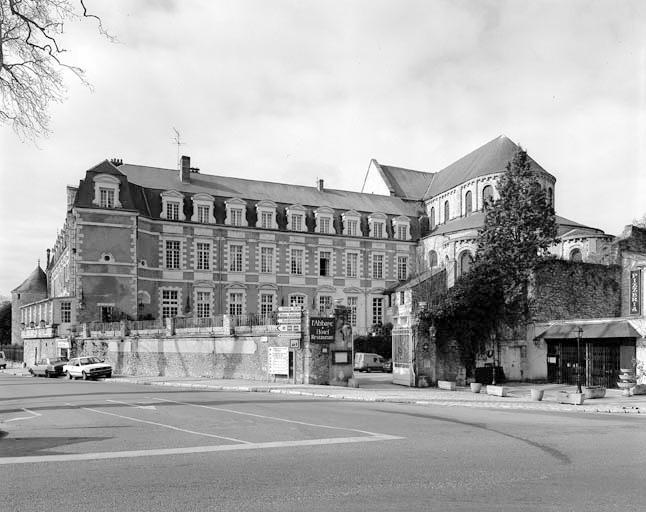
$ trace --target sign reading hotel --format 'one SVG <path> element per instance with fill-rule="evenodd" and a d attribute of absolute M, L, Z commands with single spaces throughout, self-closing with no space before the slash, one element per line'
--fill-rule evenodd
<path fill-rule="evenodd" d="M 289 375 L 289 347 L 268 347 L 268 373 L 272 375 Z"/>
<path fill-rule="evenodd" d="M 629 289 L 630 299 L 630 314 L 641 314 L 641 270 L 630 271 L 630 284 Z"/>
<path fill-rule="evenodd" d="M 334 342 L 335 322 L 335 318 L 321 317 L 310 317 L 310 342 L 317 344 L 326 344 Z"/>

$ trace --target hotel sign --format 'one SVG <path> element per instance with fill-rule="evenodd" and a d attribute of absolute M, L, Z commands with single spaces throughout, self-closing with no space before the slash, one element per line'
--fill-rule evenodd
<path fill-rule="evenodd" d="M 641 270 L 630 271 L 630 285 L 629 289 L 630 301 L 630 314 L 640 315 L 642 307 L 641 306 L 641 297 L 642 293 L 641 286 Z"/>
<path fill-rule="evenodd" d="M 335 322 L 335 318 L 321 317 L 310 317 L 310 343 L 325 344 L 334 342 Z"/>

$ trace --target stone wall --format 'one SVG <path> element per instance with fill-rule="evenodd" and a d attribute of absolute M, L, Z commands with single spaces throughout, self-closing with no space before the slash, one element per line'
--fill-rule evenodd
<path fill-rule="evenodd" d="M 535 321 L 540 322 L 552 320 L 599 318 L 618 317 L 621 312 L 621 267 L 617 265 L 610 266 L 560 260 L 550 260 L 540 265 L 536 271 L 529 292 L 531 313 Z"/>

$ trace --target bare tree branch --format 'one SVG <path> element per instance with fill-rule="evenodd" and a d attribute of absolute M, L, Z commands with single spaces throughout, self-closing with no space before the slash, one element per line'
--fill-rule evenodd
<path fill-rule="evenodd" d="M 85 85 L 90 86 L 85 78 L 83 69 L 62 60 L 66 50 L 61 45 L 60 40 L 65 22 L 94 18 L 98 23 L 98 32 L 111 41 L 116 40 L 104 29 L 100 17 L 89 13 L 84 0 L 0 0 L 0 124 L 11 126 L 23 138 L 33 139 L 49 134 L 49 104 L 64 101 L 66 91 L 64 76 L 66 72 L 71 72 Z"/>

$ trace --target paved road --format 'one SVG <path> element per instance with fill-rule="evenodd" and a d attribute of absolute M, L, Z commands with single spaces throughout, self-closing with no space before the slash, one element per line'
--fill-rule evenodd
<path fill-rule="evenodd" d="M 642 473 L 646 460 L 646 418 L 639 416 L 605 416 L 352 402 L 269 394 L 182 390 L 129 384 L 37 379 L 0 375 L 0 431 L 6 433 L 0 440 L 0 510 L 181 510 L 188 511 L 219 510 L 474 510 L 641 510 L 646 499 Z"/>

